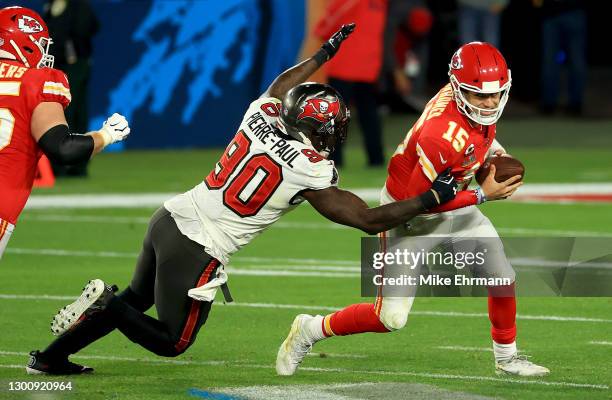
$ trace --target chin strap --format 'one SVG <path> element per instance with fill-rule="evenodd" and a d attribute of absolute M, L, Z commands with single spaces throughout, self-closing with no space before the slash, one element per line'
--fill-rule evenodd
<path fill-rule="evenodd" d="M 290 134 L 288 130 L 281 122 L 277 122 L 277 128 L 284 134 L 292 137 L 298 140 L 307 145 L 312 146 L 312 142 L 310 140 L 306 135 L 301 132 L 296 130 L 292 130 Z"/>
<path fill-rule="evenodd" d="M 296 131 L 296 132 L 299 136 L 302 142 L 307 145 L 312 146 L 312 142 L 310 140 L 306 135 L 299 131 Z"/>

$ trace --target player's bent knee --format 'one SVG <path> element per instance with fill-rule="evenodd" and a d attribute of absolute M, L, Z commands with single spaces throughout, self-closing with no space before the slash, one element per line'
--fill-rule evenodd
<path fill-rule="evenodd" d="M 379 319 L 384 326 L 391 331 L 402 329 L 406 325 L 408 317 L 408 313 L 403 312 L 399 311 L 391 311 L 389 312 L 381 312 Z"/>
<path fill-rule="evenodd" d="M 379 319 L 384 326 L 391 331 L 402 329 L 406 325 L 408 318 L 414 299 L 413 297 L 385 297 L 380 310 Z"/>
<path fill-rule="evenodd" d="M 163 357 L 173 358 L 178 356 L 185 352 L 186 348 L 182 349 L 177 349 L 174 343 L 168 343 L 157 347 L 151 350 L 157 355 Z"/>

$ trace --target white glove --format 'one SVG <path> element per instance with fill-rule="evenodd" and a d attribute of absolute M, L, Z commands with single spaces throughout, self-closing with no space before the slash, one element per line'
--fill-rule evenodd
<path fill-rule="evenodd" d="M 102 133 L 104 140 L 104 145 L 106 146 L 116 142 L 124 140 L 130 133 L 129 125 L 127 119 L 123 116 L 117 113 L 114 113 L 104 122 L 102 128 L 98 131 Z"/>

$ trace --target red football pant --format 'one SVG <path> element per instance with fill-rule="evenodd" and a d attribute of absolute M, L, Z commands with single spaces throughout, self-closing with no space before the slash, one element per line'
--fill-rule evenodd
<path fill-rule="evenodd" d="M 370 303 L 360 303 L 351 305 L 341 310 L 326 316 L 323 321 L 323 331 L 326 336 L 331 336 L 338 335 L 338 336 L 370 332 L 374 332 L 381 333 L 389 331 L 380 321 L 374 310 L 374 304 Z"/>
<path fill-rule="evenodd" d="M 499 344 L 509 344 L 514 342 L 516 338 L 516 304 L 514 287 L 514 283 L 510 284 L 512 285 L 493 287 L 488 288 L 489 293 L 488 302 L 488 308 L 489 318 L 492 324 L 491 333 L 492 339 Z"/>

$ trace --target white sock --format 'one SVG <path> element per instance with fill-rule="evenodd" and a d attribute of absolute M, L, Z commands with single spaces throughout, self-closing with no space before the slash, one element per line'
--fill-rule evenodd
<path fill-rule="evenodd" d="M 313 343 L 321 340 L 326 338 L 325 334 L 324 336 L 322 325 L 324 317 L 320 315 L 316 315 L 305 323 L 304 327 L 309 339 L 313 340 Z"/>
<path fill-rule="evenodd" d="M 496 362 L 502 362 L 510 360 L 517 352 L 517 347 L 515 341 L 509 344 L 500 344 L 493 341 L 493 347 L 495 359 Z"/>

